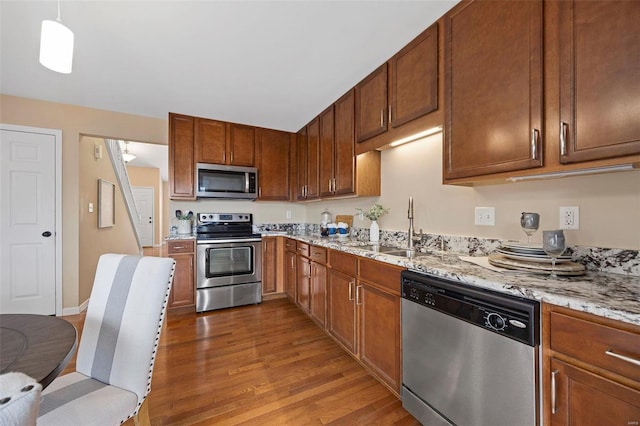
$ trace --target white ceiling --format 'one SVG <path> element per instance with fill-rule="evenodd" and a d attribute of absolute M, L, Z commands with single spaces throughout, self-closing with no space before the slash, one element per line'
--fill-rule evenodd
<path fill-rule="evenodd" d="M 57 18 L 56 1 L 0 0 L 0 91 L 6 94 L 166 119 L 168 111 L 291 131 L 296 131 L 391 56 L 454 5 L 458 0 L 380 1 L 123 1 L 64 0 L 61 5 L 62 21 L 75 33 L 75 51 L 72 75 L 62 75 L 46 69 L 38 63 L 41 20 Z"/>

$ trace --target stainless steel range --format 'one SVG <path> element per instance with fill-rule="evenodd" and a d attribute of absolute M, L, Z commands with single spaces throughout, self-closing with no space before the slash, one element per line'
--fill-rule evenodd
<path fill-rule="evenodd" d="M 250 304 L 261 303 L 261 236 L 252 232 L 252 215 L 245 213 L 198 213 L 197 240 L 196 256 L 197 260 L 196 285 L 196 311 L 200 312 Z"/>

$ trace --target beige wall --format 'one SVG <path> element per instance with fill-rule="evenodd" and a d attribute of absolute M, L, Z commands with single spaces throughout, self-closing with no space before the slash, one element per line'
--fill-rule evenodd
<path fill-rule="evenodd" d="M 79 224 L 79 300 L 81 304 L 90 297 L 98 259 L 102 254 L 107 253 L 139 254 L 132 226 L 117 179 L 107 152 L 103 139 L 92 137 L 82 137 L 79 147 L 79 209 L 80 213 Z M 98 214 L 99 210 L 98 195 L 98 179 L 103 179 L 115 184 L 115 226 L 106 228 L 98 228 Z M 103 154 L 102 159 L 95 159 L 94 154 L 94 145 L 101 145 Z M 93 212 L 89 212 L 89 203 L 93 203 Z"/>
<path fill-rule="evenodd" d="M 153 243 L 156 246 L 161 244 L 163 240 L 162 230 L 163 222 L 163 214 L 164 210 L 160 207 L 163 205 L 163 198 L 162 181 L 160 175 L 160 169 L 156 168 L 145 167 L 127 166 L 127 171 L 132 186 L 151 187 L 154 189 L 154 218 L 155 216 Z"/>
<path fill-rule="evenodd" d="M 409 195 L 414 197 L 415 227 L 417 231 L 422 228 L 425 233 L 522 240 L 526 238 L 519 225 L 520 212 L 533 211 L 541 214 L 540 230 L 534 235 L 533 240 L 541 241 L 541 229 L 556 229 L 559 225 L 559 206 L 580 206 L 580 229 L 565 231 L 569 244 L 577 245 L 640 250 L 640 171 L 633 171 L 599 175 L 568 177 L 559 179 L 522 182 L 473 188 L 442 185 L 442 141 L 441 134 L 428 138 L 382 152 L 382 195 L 378 198 L 352 199 L 308 204 L 307 220 L 319 223 L 322 210 L 326 207 L 334 214 L 356 214 L 355 207 L 368 208 L 376 202 L 391 208 L 390 213 L 380 219 L 380 228 L 406 231 L 408 227 L 407 211 Z M 496 208 L 496 227 L 474 226 L 474 210 L 475 206 Z M 356 218 L 354 226 L 369 226 L 369 220 L 360 221 Z"/>
<path fill-rule="evenodd" d="M 63 258 L 62 274 L 63 282 L 63 308 L 76 308 L 81 302 L 79 291 L 79 150 L 80 135 L 90 135 L 163 144 L 167 144 L 167 120 L 126 114 L 4 95 L 0 95 L 0 123 L 57 129 L 61 129 L 63 134 L 62 161 L 62 176 L 63 192 L 62 196 Z"/>

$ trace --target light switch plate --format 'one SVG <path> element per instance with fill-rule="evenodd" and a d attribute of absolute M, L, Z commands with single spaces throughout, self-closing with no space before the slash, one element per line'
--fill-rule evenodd
<path fill-rule="evenodd" d="M 495 226 L 495 207 L 475 207 L 475 224 L 482 226 Z"/>

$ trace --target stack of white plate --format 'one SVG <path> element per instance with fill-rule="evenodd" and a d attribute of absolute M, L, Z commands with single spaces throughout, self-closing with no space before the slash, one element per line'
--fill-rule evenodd
<path fill-rule="evenodd" d="M 534 245 L 529 245 L 517 242 L 510 242 L 503 242 L 501 246 L 495 251 L 498 253 L 509 259 L 531 262 L 542 263 L 551 263 L 552 261 L 551 257 L 544 252 L 542 246 Z M 571 261 L 571 255 L 562 255 L 556 258 L 556 263 L 569 262 Z"/>
<path fill-rule="evenodd" d="M 493 253 L 489 255 L 488 260 L 490 264 L 508 269 L 540 274 L 547 274 L 551 272 L 552 268 L 552 259 L 544 251 L 541 246 L 524 244 L 522 243 L 509 241 L 504 243 Z M 584 265 L 571 261 L 571 255 L 564 255 L 557 258 L 554 272 L 558 275 L 571 276 L 578 275 L 582 275 L 586 272 Z"/>

